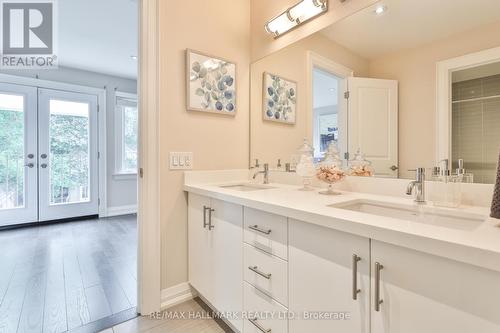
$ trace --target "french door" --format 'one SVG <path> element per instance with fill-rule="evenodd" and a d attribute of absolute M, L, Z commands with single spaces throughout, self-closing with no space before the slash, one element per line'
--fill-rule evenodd
<path fill-rule="evenodd" d="M 97 214 L 98 210 L 97 119 L 97 96 L 78 93 L 0 83 L 0 226 Z"/>

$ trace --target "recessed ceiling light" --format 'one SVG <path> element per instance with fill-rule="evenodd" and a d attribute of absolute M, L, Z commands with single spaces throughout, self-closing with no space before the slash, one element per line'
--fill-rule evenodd
<path fill-rule="evenodd" d="M 136 60 L 139 58 L 135 55 L 132 55 L 130 56 L 132 60 Z"/>
<path fill-rule="evenodd" d="M 333 88 L 329 88 L 330 92 L 334 92 L 336 90 Z"/>
<path fill-rule="evenodd" d="M 387 11 L 387 6 L 381 5 L 379 5 L 379 7 L 378 5 L 374 11 L 375 14 L 377 15 L 381 15 L 385 12 Z"/>

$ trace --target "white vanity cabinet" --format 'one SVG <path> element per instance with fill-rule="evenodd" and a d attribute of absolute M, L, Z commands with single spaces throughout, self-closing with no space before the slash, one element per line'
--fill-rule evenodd
<path fill-rule="evenodd" d="M 418 333 L 429 332 L 458 333 L 500 333 L 500 272 L 352 234 L 239 205 L 189 193 L 189 279 L 192 286 L 219 312 L 267 313 L 281 314 L 277 317 L 245 317 L 241 320 L 229 320 L 236 330 L 245 333 L 271 332 L 276 333 L 332 332 L 353 333 Z"/>
<path fill-rule="evenodd" d="M 455 333 L 500 333 L 500 273 L 475 266 L 385 243 L 372 240 L 371 245 L 372 267 L 372 305 L 376 302 L 376 291 L 379 287 L 379 298 L 382 302 L 378 311 L 372 306 L 371 333 L 413 333 L 432 332 Z M 383 266 L 380 272 L 380 280 L 376 281 L 376 262 Z"/>
<path fill-rule="evenodd" d="M 297 316 L 301 316 L 307 313 L 312 316 L 326 315 L 339 318 L 332 319 L 313 319 L 305 317 L 300 317 L 289 321 L 289 333 L 316 332 L 321 333 L 332 332 L 355 333 L 369 332 L 370 298 L 370 240 L 368 239 L 303 222 L 289 219 L 289 311 Z"/>
<path fill-rule="evenodd" d="M 189 282 L 198 292 L 220 312 L 231 313 L 242 311 L 243 279 L 242 267 L 243 263 L 243 207 L 238 205 L 190 193 L 189 195 L 188 214 L 189 262 Z M 229 317 L 228 321 L 238 330 L 242 331 L 242 321 Z"/>

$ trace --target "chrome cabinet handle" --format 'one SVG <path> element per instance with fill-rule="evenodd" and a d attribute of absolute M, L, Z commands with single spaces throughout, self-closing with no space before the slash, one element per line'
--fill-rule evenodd
<path fill-rule="evenodd" d="M 258 329 L 262 332 L 265 333 L 270 333 L 273 331 L 270 329 L 266 329 L 263 327 L 258 323 L 256 318 L 252 318 L 254 319 L 249 319 L 250 322 Z"/>
<path fill-rule="evenodd" d="M 34 163 L 33 163 L 29 162 L 31 163 L 27 163 L 26 162 L 25 167 L 32 168 L 34 167 Z"/>
<path fill-rule="evenodd" d="M 42 163 L 40 166 L 45 169 L 45 167 L 46 169 L 48 165 L 46 163 Z"/>
<path fill-rule="evenodd" d="M 358 289 L 357 282 L 358 262 L 361 261 L 361 258 L 355 254 L 353 254 L 352 259 L 352 296 L 353 300 L 357 300 L 357 296 L 361 291 L 361 289 Z"/>
<path fill-rule="evenodd" d="M 43 153 L 45 154 L 41 154 L 41 158 L 44 159 L 48 158 L 47 157 L 47 154 Z"/>
<path fill-rule="evenodd" d="M 265 273 L 259 270 L 258 267 L 259 266 L 249 266 L 248 269 L 261 276 L 269 280 L 270 279 L 271 279 L 272 274 L 270 273 Z"/>
<path fill-rule="evenodd" d="M 394 165 L 393 165 L 389 168 L 393 171 L 395 171 L 399 169 L 398 166 Z"/>
<path fill-rule="evenodd" d="M 268 235 L 271 233 L 271 229 L 266 230 L 262 229 L 257 225 L 252 225 L 254 226 L 249 226 L 248 228 L 255 231 Z"/>
<path fill-rule="evenodd" d="M 203 228 L 207 228 L 205 227 L 208 226 L 207 219 L 207 215 L 206 213 L 210 208 L 211 207 L 203 206 Z"/>
<path fill-rule="evenodd" d="M 34 154 L 31 154 L 31 153 L 27 155 L 27 158 L 32 159 L 34 158 Z"/>
<path fill-rule="evenodd" d="M 380 310 L 380 306 L 383 302 L 384 301 L 380 299 L 380 271 L 385 267 L 378 262 L 376 262 L 375 265 L 375 296 L 374 303 L 375 311 L 379 312 Z"/>
<path fill-rule="evenodd" d="M 208 209 L 209 216 L 208 225 L 208 229 L 211 230 L 215 228 L 216 227 L 212 225 L 212 214 L 215 210 L 211 208 Z"/>

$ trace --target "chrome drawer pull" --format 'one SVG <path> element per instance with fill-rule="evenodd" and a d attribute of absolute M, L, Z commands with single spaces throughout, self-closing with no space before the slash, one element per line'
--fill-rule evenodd
<path fill-rule="evenodd" d="M 384 301 L 380 299 L 380 271 L 385 267 L 378 262 L 376 262 L 375 265 L 375 297 L 374 303 L 375 311 L 379 312 L 380 310 L 380 306 L 383 302 Z"/>
<path fill-rule="evenodd" d="M 252 225 L 254 226 L 249 226 L 248 228 L 255 231 L 268 235 L 271 233 L 271 229 L 265 230 L 258 227 L 260 226 L 256 225 Z"/>
<path fill-rule="evenodd" d="M 211 230 L 215 228 L 216 227 L 212 225 L 212 213 L 216 210 L 212 208 L 209 208 L 208 213 L 209 211 L 209 216 L 208 229 Z"/>
<path fill-rule="evenodd" d="M 267 279 L 270 279 L 272 275 L 271 273 L 267 274 L 262 272 L 259 270 L 258 271 L 258 266 L 249 266 L 248 269 L 261 276 Z"/>
<path fill-rule="evenodd" d="M 266 329 L 262 327 L 258 322 L 257 324 L 257 319 L 255 318 L 251 319 L 248 320 L 258 329 L 262 332 L 265 333 L 270 333 L 273 331 L 270 329 Z"/>
<path fill-rule="evenodd" d="M 353 254 L 352 259 L 352 296 L 353 300 L 357 300 L 357 296 L 361 291 L 361 289 L 358 289 L 357 282 L 358 262 L 361 261 L 361 258 L 355 254 Z"/>
<path fill-rule="evenodd" d="M 210 224 L 207 221 L 207 215 L 206 217 L 207 213 L 206 215 L 207 210 L 210 210 L 210 207 L 204 206 L 203 207 L 203 228 L 205 228 Z"/>

